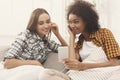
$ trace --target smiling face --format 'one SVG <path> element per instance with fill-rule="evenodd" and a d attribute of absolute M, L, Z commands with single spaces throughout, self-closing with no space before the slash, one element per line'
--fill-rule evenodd
<path fill-rule="evenodd" d="M 70 14 L 68 18 L 68 20 L 69 26 L 71 30 L 75 35 L 78 34 L 83 33 L 85 30 L 85 22 L 82 20 L 83 19 L 73 14 Z"/>
<path fill-rule="evenodd" d="M 38 34 L 40 37 L 44 37 L 46 35 L 50 32 L 50 25 L 51 27 L 50 16 L 48 14 L 44 13 L 40 15 L 38 19 L 36 30 Z"/>

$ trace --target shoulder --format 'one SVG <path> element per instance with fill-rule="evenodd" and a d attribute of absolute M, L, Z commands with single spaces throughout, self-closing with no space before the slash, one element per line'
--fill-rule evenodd
<path fill-rule="evenodd" d="M 101 28 L 97 31 L 102 34 L 107 34 L 112 33 L 108 28 Z"/>
<path fill-rule="evenodd" d="M 106 28 L 102 28 L 99 30 L 100 38 L 99 39 L 102 40 L 103 42 L 110 42 L 111 40 L 112 42 L 115 41 L 115 38 L 112 32 L 110 30 Z M 98 38 L 98 37 L 97 38 Z"/>
<path fill-rule="evenodd" d="M 28 30 L 26 30 L 24 31 L 19 33 L 18 36 L 27 36 L 31 34 L 32 33 Z"/>
<path fill-rule="evenodd" d="M 100 28 L 100 29 L 91 35 L 98 37 L 102 37 L 113 36 L 112 32 L 108 29 L 106 28 Z"/>
<path fill-rule="evenodd" d="M 24 31 L 19 33 L 16 38 L 22 39 L 23 40 L 28 38 L 32 36 L 34 34 L 28 30 L 26 30 Z"/>

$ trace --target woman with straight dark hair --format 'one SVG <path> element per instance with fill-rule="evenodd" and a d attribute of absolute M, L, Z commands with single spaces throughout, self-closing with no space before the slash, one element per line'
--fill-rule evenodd
<path fill-rule="evenodd" d="M 111 31 L 105 28 L 101 28 L 98 21 L 99 19 L 99 17 L 95 10 L 93 5 L 90 3 L 82 0 L 78 0 L 69 6 L 69 7 L 67 15 L 68 24 L 68 29 L 70 36 L 69 50 L 70 58 L 64 60 L 64 64 L 66 68 L 70 70 L 68 73 L 68 74 L 72 79 L 73 80 L 108 80 L 116 70 L 120 70 L 119 62 L 118 60 L 120 56 L 120 50 L 119 46 L 114 37 Z M 80 34 L 80 35 L 76 44 L 75 42 L 75 36 L 78 34 Z"/>

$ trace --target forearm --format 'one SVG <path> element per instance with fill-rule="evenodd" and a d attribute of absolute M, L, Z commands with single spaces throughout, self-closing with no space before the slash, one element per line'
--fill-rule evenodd
<path fill-rule="evenodd" d="M 33 65 L 42 66 L 41 63 L 37 62 L 39 61 L 33 60 L 24 60 L 12 59 L 6 59 L 5 62 L 4 67 L 10 69 L 8 68 L 12 68 L 24 65 Z"/>
<path fill-rule="evenodd" d="M 97 68 L 104 67 L 115 66 L 119 65 L 119 63 L 117 59 L 113 59 L 108 62 L 100 63 L 83 63 L 84 65 L 85 70 L 86 69 Z"/>
<path fill-rule="evenodd" d="M 75 59 L 75 49 L 74 48 L 75 40 L 74 36 L 70 36 L 69 41 L 69 58 L 74 59 Z"/>
<path fill-rule="evenodd" d="M 68 44 L 66 42 L 59 33 L 56 35 L 58 39 L 62 45 L 63 46 L 68 46 Z"/>

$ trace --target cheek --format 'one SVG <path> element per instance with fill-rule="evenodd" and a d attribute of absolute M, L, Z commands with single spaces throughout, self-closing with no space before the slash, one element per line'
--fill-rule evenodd
<path fill-rule="evenodd" d="M 37 32 L 42 32 L 43 28 L 42 26 L 37 26 L 36 29 Z"/>
<path fill-rule="evenodd" d="M 38 24 L 36 28 L 37 30 L 40 29 L 41 31 L 42 28 L 43 27 L 39 25 Z"/>
<path fill-rule="evenodd" d="M 46 35 L 46 34 L 50 32 L 50 27 L 48 26 L 47 28 L 43 26 L 39 25 L 40 26 L 37 26 L 36 30 L 38 33 Z"/>
<path fill-rule="evenodd" d="M 85 28 L 85 24 L 83 23 L 79 23 L 77 26 L 80 32 L 83 32 Z"/>

